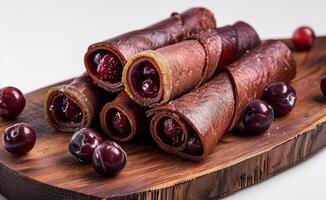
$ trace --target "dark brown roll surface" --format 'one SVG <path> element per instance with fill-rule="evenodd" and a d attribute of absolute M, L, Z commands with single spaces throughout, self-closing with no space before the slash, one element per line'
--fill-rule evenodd
<path fill-rule="evenodd" d="M 248 102 L 254 98 L 260 98 L 265 87 L 272 81 L 290 81 L 295 75 L 295 64 L 291 52 L 286 45 L 278 41 L 268 41 L 247 53 L 234 63 L 226 67 L 226 69 L 205 84 L 193 91 L 181 97 L 166 104 L 147 111 L 147 115 L 152 116 L 151 125 L 151 133 L 154 139 L 161 148 L 167 152 L 195 161 L 200 161 L 206 158 L 223 135 L 231 128 L 239 122 L 244 108 Z M 200 144 L 202 149 L 201 154 L 193 155 L 189 153 L 189 146 L 179 145 L 183 148 L 176 148 L 163 140 L 162 136 L 162 129 L 160 125 L 160 120 L 169 116 L 173 116 L 179 119 L 178 123 L 188 128 L 185 133 L 190 138 L 198 138 Z M 189 144 L 189 140 L 184 142 Z"/>
<path fill-rule="evenodd" d="M 101 126 L 104 132 L 104 134 L 117 141 L 124 142 L 128 141 L 134 138 L 138 134 L 145 133 L 146 127 L 148 127 L 148 120 L 145 114 L 145 108 L 137 104 L 131 100 L 127 94 L 123 91 L 111 102 L 106 103 L 102 109 L 100 116 L 100 120 Z M 121 123 L 117 125 L 119 129 L 115 128 L 116 123 Z M 120 117 L 120 119 L 113 120 L 117 117 Z"/>
<path fill-rule="evenodd" d="M 89 47 L 84 59 L 86 68 L 92 80 L 99 86 L 109 91 L 119 91 L 123 89 L 123 85 L 121 81 L 114 83 L 107 81 L 101 80 L 97 75 L 92 62 L 93 57 L 95 52 L 103 50 L 111 52 L 119 61 L 122 66 L 123 67 L 132 56 L 142 51 L 146 50 L 155 49 L 184 40 L 187 37 L 202 30 L 216 27 L 216 23 L 213 14 L 208 10 L 204 8 L 192 8 L 180 14 L 174 14 L 169 18 L 146 28 L 126 33 L 102 42 L 94 44 Z"/>
<path fill-rule="evenodd" d="M 134 101 L 143 106 L 148 106 L 152 107 L 156 105 L 161 105 L 186 93 L 199 86 L 210 79 L 216 72 L 220 71 L 223 67 L 241 55 L 247 50 L 252 48 L 260 44 L 259 36 L 251 26 L 243 22 L 239 22 L 231 26 L 228 26 L 216 29 L 216 28 L 201 32 L 193 36 L 188 40 L 161 48 L 154 50 L 144 51 L 133 56 L 126 65 L 123 72 L 123 80 L 126 91 Z M 149 62 L 156 71 L 159 77 L 159 84 L 157 92 L 155 96 L 142 95 L 139 84 L 143 84 L 141 79 L 137 72 L 141 71 L 143 63 Z"/>
<path fill-rule="evenodd" d="M 48 91 L 45 102 L 45 114 L 49 124 L 59 131 L 68 132 L 73 132 L 78 130 L 81 128 L 90 126 L 98 108 L 99 103 L 101 95 L 100 96 L 99 91 L 89 78 L 85 72 L 84 74 L 77 78 L 73 80 L 70 84 L 57 86 L 50 88 Z M 64 98 L 69 100 L 74 106 L 77 110 L 81 112 L 79 119 L 74 122 L 67 120 L 64 116 L 62 112 L 62 102 Z"/>

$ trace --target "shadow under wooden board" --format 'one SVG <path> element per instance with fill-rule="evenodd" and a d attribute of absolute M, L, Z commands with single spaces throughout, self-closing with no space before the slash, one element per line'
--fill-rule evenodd
<path fill-rule="evenodd" d="M 261 136 L 243 136 L 233 133 L 227 134 L 205 161 L 198 163 L 191 162 L 163 152 L 152 142 L 145 142 L 137 141 L 127 144 L 122 144 L 128 154 L 128 162 L 125 169 L 115 177 L 101 177 L 94 172 L 91 165 L 83 165 L 70 155 L 67 147 L 71 134 L 57 132 L 46 123 L 43 112 L 44 97 L 47 87 L 27 94 L 27 105 L 23 113 L 16 121 L 28 122 L 34 127 L 37 133 L 37 142 L 33 150 L 24 157 L 16 157 L 7 153 L 1 144 L 0 151 L 0 193 L 11 199 L 132 199 L 208 199 L 221 197 L 227 195 L 268 178 L 300 162 L 324 147 L 326 143 L 326 102 L 322 95 L 319 85 L 321 76 L 326 72 L 326 37 L 321 37 L 317 39 L 315 47 L 310 51 L 295 54 L 298 66 L 297 75 L 293 83 L 296 89 L 298 98 L 297 105 L 289 115 L 275 120 L 272 127 Z M 0 133 L 1 137 L 4 129 L 14 122 L 0 121 Z"/>

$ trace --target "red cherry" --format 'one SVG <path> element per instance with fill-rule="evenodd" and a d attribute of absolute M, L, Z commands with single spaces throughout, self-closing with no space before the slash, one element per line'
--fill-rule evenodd
<path fill-rule="evenodd" d="M 27 153 L 34 147 L 36 140 L 36 136 L 35 132 L 32 127 L 28 124 L 24 123 L 18 123 L 5 129 L 3 136 L 3 141 L 5 149 L 9 152 L 16 155 L 23 155 Z"/>
<path fill-rule="evenodd" d="M 159 88 L 158 83 L 154 81 L 151 79 L 147 79 L 143 81 L 142 86 L 142 91 L 145 95 L 146 97 L 150 97 L 157 96 Z"/>
<path fill-rule="evenodd" d="M 181 127 L 178 122 L 171 118 L 168 118 L 163 121 L 163 132 L 168 139 L 168 142 L 173 146 L 179 146 L 184 142 L 185 136 Z"/>
<path fill-rule="evenodd" d="M 315 39 L 315 35 L 313 30 L 309 27 L 305 26 L 301 27 L 299 27 L 294 33 L 292 39 L 292 41 L 296 49 L 301 51 L 306 50 L 308 50 L 312 48 L 314 44 Z"/>
<path fill-rule="evenodd" d="M 122 76 L 122 67 L 118 60 L 113 54 L 109 53 L 107 53 L 101 58 L 100 62 L 97 67 L 97 72 L 100 78 L 100 79 L 114 83 L 116 83 L 120 81 Z"/>
<path fill-rule="evenodd" d="M 6 87 L 1 89 L 0 90 L 0 117 L 1 117 L 7 120 L 11 120 L 17 117 L 23 110 L 25 106 L 26 101 L 24 96 L 20 90 L 14 87 Z"/>
<path fill-rule="evenodd" d="M 125 166 L 127 162 L 127 155 L 126 153 L 117 143 L 109 141 L 106 141 L 96 147 L 94 151 L 92 159 L 93 163 L 93 166 L 96 172 L 102 175 L 108 176 L 112 176 L 115 175 L 122 170 Z"/>
<path fill-rule="evenodd" d="M 129 121 L 126 115 L 124 114 L 120 111 L 116 110 L 113 114 L 112 119 L 112 123 L 113 127 L 118 133 L 118 135 L 124 135 L 129 133 L 131 128 L 130 122 Z"/>

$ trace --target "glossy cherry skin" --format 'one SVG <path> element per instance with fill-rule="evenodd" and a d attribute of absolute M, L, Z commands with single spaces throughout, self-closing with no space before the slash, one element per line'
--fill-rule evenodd
<path fill-rule="evenodd" d="M 252 101 L 246 106 L 246 107 L 244 111 L 242 120 L 245 127 L 248 131 L 255 134 L 259 134 L 262 133 L 269 128 L 272 124 L 274 117 L 274 113 L 272 107 L 264 101 L 256 99 Z"/>
<path fill-rule="evenodd" d="M 23 110 L 25 106 L 25 98 L 21 91 L 18 89 L 14 87 L 5 87 L 1 89 L 0 90 L 0 117 L 1 117 L 7 120 L 12 120 L 18 116 Z"/>
<path fill-rule="evenodd" d="M 156 96 L 158 92 L 158 84 L 156 82 L 151 79 L 147 79 L 142 82 L 142 91 L 145 96 L 148 97 Z"/>
<path fill-rule="evenodd" d="M 73 101 L 66 97 L 63 97 L 62 108 L 61 106 L 62 112 L 68 121 L 72 123 L 78 123 L 82 121 L 83 115 L 81 108 L 75 103 Z"/>
<path fill-rule="evenodd" d="M 169 145 L 174 146 L 179 146 L 184 142 L 185 136 L 181 127 L 178 122 L 171 118 L 166 118 L 168 119 L 163 120 L 162 125 L 163 123 L 163 132 L 168 139 L 168 141 Z"/>
<path fill-rule="evenodd" d="M 292 39 L 292 41 L 296 49 L 302 51 L 311 49 L 313 47 L 315 39 L 315 34 L 313 30 L 309 27 L 305 26 L 301 27 L 299 27 L 294 33 Z"/>
<path fill-rule="evenodd" d="M 137 78 L 136 76 L 137 82 L 138 87 L 137 85 L 139 91 L 139 95 L 146 98 L 152 98 L 157 96 L 159 91 L 160 80 L 159 79 L 159 75 L 155 67 L 149 62 L 147 61 L 142 63 L 140 69 L 139 67 L 140 73 L 137 73 Z"/>
<path fill-rule="evenodd" d="M 93 166 L 96 172 L 102 175 L 108 176 L 112 176 L 117 174 L 119 172 L 125 167 L 127 160 L 127 155 L 126 153 L 117 143 L 109 141 L 106 141 L 98 146 L 95 150 L 93 156 Z"/>
<path fill-rule="evenodd" d="M 189 139 L 187 145 L 187 149 L 190 155 L 196 155 L 194 156 L 201 155 L 203 152 L 203 148 L 201 143 L 200 140 L 197 135 L 195 135 Z"/>
<path fill-rule="evenodd" d="M 118 110 L 114 110 L 111 116 L 110 120 L 115 133 L 117 133 L 119 135 L 127 135 L 129 134 L 131 130 L 131 126 L 129 120 L 126 115 L 122 113 L 122 112 Z"/>
<path fill-rule="evenodd" d="M 19 156 L 27 154 L 34 146 L 36 141 L 36 135 L 34 130 L 29 124 L 23 123 L 18 123 L 5 129 L 3 136 L 3 143 L 6 150 L 11 153 Z"/>
<path fill-rule="evenodd" d="M 69 148 L 70 152 L 82 162 L 85 163 L 91 163 L 92 159 L 93 153 L 96 147 L 103 142 L 103 139 L 99 133 L 92 129 L 88 128 L 82 128 L 73 135 L 71 139 L 69 144 Z"/>
<path fill-rule="evenodd" d="M 96 67 L 96 70 L 100 79 L 114 83 L 121 81 L 122 73 L 123 68 L 118 58 L 111 53 L 107 52 L 105 53 L 99 52 L 94 55 L 94 61 L 93 61 Z"/>
<path fill-rule="evenodd" d="M 264 100 L 272 107 L 274 112 L 276 116 L 282 116 L 286 115 L 294 108 L 296 101 L 296 91 L 289 83 L 281 81 L 279 82 L 274 82 L 268 85 L 265 89 L 264 96 Z"/>
<path fill-rule="evenodd" d="M 320 86 L 321 90 L 325 97 L 326 97 L 326 74 L 324 74 L 321 79 Z"/>

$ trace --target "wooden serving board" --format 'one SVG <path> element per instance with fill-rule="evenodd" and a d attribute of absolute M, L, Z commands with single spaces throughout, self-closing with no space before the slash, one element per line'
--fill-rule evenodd
<path fill-rule="evenodd" d="M 128 153 L 128 162 L 125 169 L 115 177 L 101 177 L 94 172 L 91 165 L 80 164 L 68 151 L 68 144 L 71 134 L 57 132 L 46 123 L 43 112 L 44 97 L 48 88 L 43 88 L 26 95 L 27 99 L 27 106 L 23 113 L 16 121 L 30 123 L 35 129 L 37 133 L 37 142 L 33 150 L 24 157 L 18 157 L 8 154 L 1 144 L 0 151 L 0 193 L 10 199 L 162 199 L 210 199 L 224 196 L 259 182 L 276 174 L 300 162 L 324 147 L 326 143 L 326 103 L 319 86 L 321 76 L 326 72 L 326 37 L 317 38 L 315 47 L 310 51 L 295 54 L 298 66 L 297 75 L 293 83 L 297 92 L 298 100 L 295 108 L 288 116 L 276 119 L 271 128 L 262 135 L 258 136 L 245 136 L 235 133 L 228 133 L 205 161 L 198 163 L 191 162 L 163 152 L 151 141 L 142 142 L 138 141 L 122 145 Z M 4 129 L 14 122 L 0 121 L 0 133 L 1 137 Z"/>

